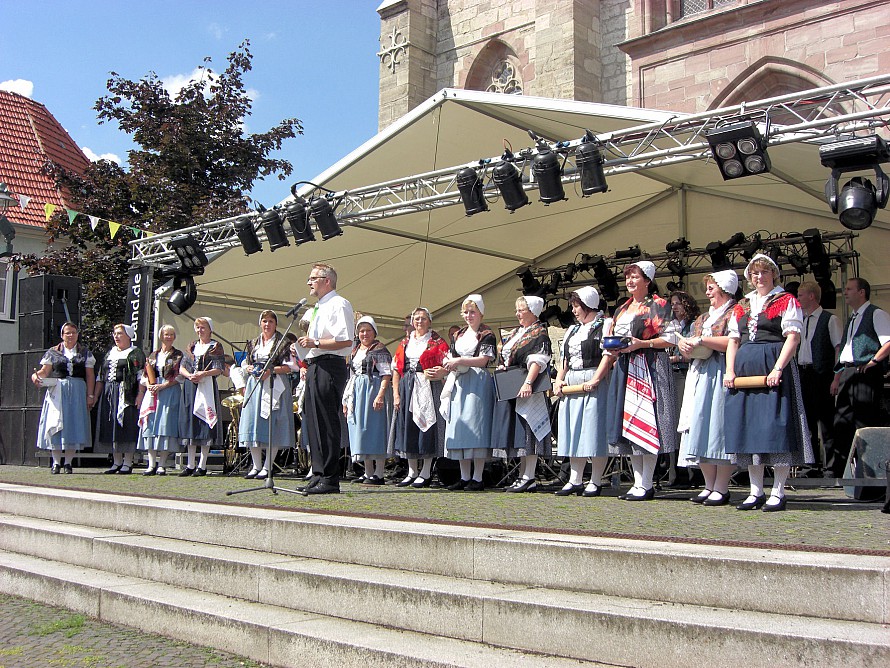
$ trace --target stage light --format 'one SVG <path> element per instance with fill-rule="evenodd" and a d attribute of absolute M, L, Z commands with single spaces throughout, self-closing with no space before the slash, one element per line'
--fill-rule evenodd
<path fill-rule="evenodd" d="M 286 219 L 291 228 L 296 246 L 299 246 L 303 243 L 316 241 L 309 220 L 309 214 L 306 201 L 301 197 L 297 196 L 293 202 L 289 203 L 285 210 L 286 212 Z"/>
<path fill-rule="evenodd" d="M 749 241 L 741 245 L 741 254 L 748 262 L 762 247 L 762 241 L 760 233 L 754 233 Z"/>
<path fill-rule="evenodd" d="M 820 304 L 824 309 L 833 310 L 837 308 L 837 289 L 834 283 L 830 279 L 820 280 L 816 279 L 821 291 L 821 297 Z"/>
<path fill-rule="evenodd" d="M 880 164 L 890 161 L 890 151 L 882 138 L 874 135 L 838 141 L 820 147 L 819 151 L 821 164 L 832 169 L 831 175 L 825 185 L 825 195 L 833 213 L 838 214 L 841 224 L 852 230 L 861 230 L 871 226 L 878 209 L 884 209 L 890 195 L 890 180 L 880 168 Z M 843 173 L 863 170 L 872 169 L 875 175 L 875 184 L 865 177 L 858 176 L 851 178 L 838 193 L 838 178 Z"/>
<path fill-rule="evenodd" d="M 563 277 L 564 282 L 569 283 L 573 281 L 576 274 L 578 270 L 577 266 L 573 263 L 569 263 L 566 267 Z"/>
<path fill-rule="evenodd" d="M 670 253 L 684 251 L 690 247 L 690 243 L 685 237 L 681 237 L 676 240 L 668 243 L 665 247 L 666 252 Z"/>
<path fill-rule="evenodd" d="M 493 179 L 504 201 L 504 207 L 512 212 L 530 203 L 523 188 L 521 175 L 513 163 L 513 153 L 506 149 L 501 159 L 492 171 Z"/>
<path fill-rule="evenodd" d="M 262 246 L 258 238 L 252 218 L 246 217 L 242 217 L 235 221 L 233 226 L 246 255 L 250 255 L 262 251 Z"/>
<path fill-rule="evenodd" d="M 192 275 L 199 275 L 204 273 L 204 268 L 208 263 L 208 259 L 199 243 L 194 237 L 188 236 L 176 238 L 171 241 L 171 246 L 179 259 L 182 269 Z"/>
<path fill-rule="evenodd" d="M 323 240 L 327 240 L 343 233 L 334 214 L 334 210 L 330 202 L 327 198 L 319 196 L 312 199 L 310 203 L 309 210 L 311 216 L 314 220 Z"/>
<path fill-rule="evenodd" d="M 174 288 L 167 304 L 169 309 L 176 315 L 180 315 L 193 306 L 197 298 L 197 291 L 194 279 L 191 275 L 177 275 L 174 280 Z"/>
<path fill-rule="evenodd" d="M 608 188 L 604 172 L 602 150 L 599 143 L 591 132 L 587 130 L 580 144 L 575 152 L 577 168 L 580 172 L 581 191 L 583 196 L 589 196 L 593 194 L 606 192 Z"/>
<path fill-rule="evenodd" d="M 831 269 L 829 257 L 822 242 L 821 234 L 817 228 L 811 228 L 804 231 L 802 234 L 807 250 L 808 260 L 813 274 L 817 281 L 822 281 L 830 279 L 831 275 Z"/>
<path fill-rule="evenodd" d="M 686 268 L 681 261 L 671 259 L 665 265 L 672 274 L 680 277 L 684 276 L 688 273 Z"/>
<path fill-rule="evenodd" d="M 550 274 L 548 281 L 544 286 L 544 294 L 556 294 L 561 284 L 561 274 L 558 272 L 554 272 Z"/>
<path fill-rule="evenodd" d="M 267 209 L 261 213 L 260 219 L 271 251 L 273 252 L 277 249 L 291 245 L 285 233 L 281 216 L 277 210 L 273 209 Z"/>
<path fill-rule="evenodd" d="M 483 194 L 483 182 L 476 170 L 471 167 L 465 167 L 457 172 L 456 179 L 457 184 L 465 210 L 467 216 L 471 216 L 477 213 L 487 211 L 489 208 Z"/>
<path fill-rule="evenodd" d="M 709 255 L 712 267 L 716 271 L 726 270 L 732 268 L 732 263 L 728 256 L 729 246 L 723 242 L 719 241 L 709 243 L 706 247 L 706 251 Z"/>
<path fill-rule="evenodd" d="M 666 285 L 668 292 L 671 293 L 679 291 L 685 291 L 685 283 L 682 281 L 668 281 Z"/>
<path fill-rule="evenodd" d="M 635 245 L 627 248 L 627 249 L 616 250 L 615 255 L 615 259 L 635 259 L 640 258 L 642 254 L 639 245 Z"/>
<path fill-rule="evenodd" d="M 799 255 L 793 253 L 786 256 L 793 269 L 797 274 L 802 276 L 807 273 L 808 265 L 807 261 Z"/>
<path fill-rule="evenodd" d="M 522 285 L 522 293 L 530 295 L 541 296 L 545 293 L 544 289 L 540 281 L 535 277 L 530 268 L 527 268 L 523 271 L 517 272 L 517 276 L 520 278 Z"/>
<path fill-rule="evenodd" d="M 539 194 L 539 200 L 546 205 L 567 199 L 561 180 L 563 170 L 559 163 L 559 157 L 546 143 L 540 142 L 537 147 L 539 151 L 533 159 L 532 172 L 538 184 Z"/>
<path fill-rule="evenodd" d="M 617 300 L 619 295 L 619 291 L 617 279 L 614 273 L 608 267 L 604 259 L 601 256 L 593 262 L 593 273 L 599 287 L 599 292 L 602 299 L 608 302 L 612 302 Z"/>
<path fill-rule="evenodd" d="M 766 150 L 765 143 L 753 121 L 745 121 L 710 130 L 706 133 L 706 137 L 724 180 L 770 172 L 771 164 Z"/>

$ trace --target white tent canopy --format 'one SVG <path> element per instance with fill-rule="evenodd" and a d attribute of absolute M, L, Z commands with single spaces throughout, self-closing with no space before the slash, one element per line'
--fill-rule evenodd
<path fill-rule="evenodd" d="M 246 256 L 238 245 L 217 255 L 197 280 L 198 300 L 185 317 L 176 317 L 165 307 L 158 309 L 159 322 L 174 324 L 181 333 L 189 332 L 191 318 L 209 314 L 222 335 L 239 342 L 256 335 L 258 311 L 271 307 L 281 313 L 307 294 L 306 278 L 314 261 L 333 264 L 339 275 L 338 291 L 359 311 L 377 318 L 384 341 L 399 336 L 403 317 L 419 304 L 431 309 L 437 329 L 460 323 L 459 304 L 468 293 L 482 292 L 486 306 L 485 321 L 493 327 L 514 323 L 514 302 L 521 284 L 515 274 L 526 266 L 553 267 L 569 263 L 580 253 L 607 255 L 638 243 L 644 252 L 662 253 L 666 243 L 683 236 L 696 248 L 739 232 L 800 232 L 809 228 L 843 231 L 821 195 L 829 171 L 820 164 L 817 145 L 797 141 L 768 147 L 773 169 L 765 175 L 724 181 L 712 160 L 693 160 L 608 175 L 609 192 L 582 199 L 577 184 L 566 184 L 567 201 L 546 206 L 537 201 L 537 191 L 528 192 L 532 204 L 510 214 L 500 201 L 490 201 L 490 211 L 467 217 L 459 204 L 346 225 L 341 237 Z M 517 151 L 530 145 L 529 130 L 551 141 L 576 140 L 588 129 L 599 136 L 649 124 L 667 123 L 677 115 L 667 112 L 570 101 L 445 89 L 319 175 L 313 183 L 340 192 L 465 164 L 500 154 L 505 140 Z M 890 266 L 886 251 L 890 219 L 883 210 L 874 224 L 856 240 L 856 249 L 862 253 L 862 274 L 879 287 Z"/>

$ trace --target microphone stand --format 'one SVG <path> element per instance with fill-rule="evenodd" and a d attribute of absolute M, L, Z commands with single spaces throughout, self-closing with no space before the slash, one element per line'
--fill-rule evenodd
<path fill-rule="evenodd" d="M 272 446 L 272 397 L 275 373 L 270 373 L 268 380 L 269 384 L 269 417 L 267 421 L 267 446 L 264 467 L 267 472 L 264 486 L 238 490 L 226 491 L 226 496 L 262 490 L 271 490 L 273 494 L 277 495 L 278 491 L 282 491 L 302 496 L 301 492 L 274 485 L 274 463 L 271 458 Z M 274 362 L 282 347 L 288 340 L 287 336 L 296 320 L 298 308 L 290 315 L 291 321 L 278 344 L 271 354 L 263 368 L 261 376 L 274 367 Z M 262 381 L 258 381 L 245 400 L 245 405 L 254 391 L 262 385 Z"/>

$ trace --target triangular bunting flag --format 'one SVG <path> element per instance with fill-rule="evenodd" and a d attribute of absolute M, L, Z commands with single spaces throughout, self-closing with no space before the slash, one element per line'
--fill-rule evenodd
<path fill-rule="evenodd" d="M 27 196 L 23 195 L 19 195 L 19 205 L 22 211 L 24 211 L 31 198 Z"/>
<path fill-rule="evenodd" d="M 79 212 L 70 209 L 66 209 L 68 215 L 69 221 L 72 225 Z"/>
<path fill-rule="evenodd" d="M 108 221 L 110 231 L 112 240 L 114 239 L 120 228 L 121 224 L 112 221 Z"/>
<path fill-rule="evenodd" d="M 150 231 L 146 231 L 148 230 L 144 231 L 143 230 L 145 237 L 151 237 L 155 235 L 155 233 Z"/>
<path fill-rule="evenodd" d="M 88 216 L 90 221 L 90 225 L 92 230 L 95 231 L 96 228 L 100 219 L 96 216 Z"/>
<path fill-rule="evenodd" d="M 53 204 L 49 203 L 45 203 L 44 207 L 45 215 L 46 222 L 50 222 L 49 221 L 57 207 Z"/>
<path fill-rule="evenodd" d="M 138 238 L 141 238 L 141 232 L 138 228 L 132 227 L 127 228 Z"/>

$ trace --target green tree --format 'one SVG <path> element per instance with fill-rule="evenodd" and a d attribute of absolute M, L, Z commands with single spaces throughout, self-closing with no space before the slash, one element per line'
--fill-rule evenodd
<path fill-rule="evenodd" d="M 49 249 L 43 256 L 19 255 L 16 260 L 31 274 L 53 273 L 78 277 L 83 281 L 82 340 L 98 353 L 110 346 L 110 327 L 123 319 L 127 269 L 131 254 L 129 244 L 134 237 L 129 227 L 157 232 L 165 232 L 244 213 L 249 205 L 247 194 L 257 178 L 275 175 L 282 181 L 293 172 L 289 161 L 270 157 L 288 139 L 303 133 L 299 119 L 287 118 L 265 133 L 245 134 L 244 123 L 251 114 L 252 102 L 244 87 L 244 75 L 252 69 L 252 56 L 247 39 L 228 56 L 225 71 L 215 74 L 210 57 L 199 67 L 200 75 L 172 97 L 154 72 L 135 82 L 112 72 L 106 86 L 109 94 L 99 99 L 95 106 L 100 123 L 116 122 L 139 146 L 128 153 L 128 170 L 108 161 L 93 162 L 84 174 L 74 174 L 54 164 L 47 165 L 73 208 L 84 214 L 71 222 L 63 210 L 48 223 Z M 123 225 L 113 240 L 105 224 L 92 230 L 88 215 Z M 54 248 L 55 239 L 65 239 L 70 245 Z"/>

